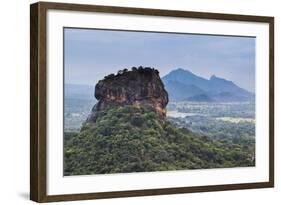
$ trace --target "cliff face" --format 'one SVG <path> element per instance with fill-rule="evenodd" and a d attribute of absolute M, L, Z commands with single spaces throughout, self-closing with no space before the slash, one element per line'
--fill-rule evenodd
<path fill-rule="evenodd" d="M 123 71 L 119 71 L 117 75 L 111 74 L 107 76 L 102 80 L 97 83 L 95 87 L 95 96 L 98 102 L 93 108 L 89 116 L 88 117 L 87 122 L 95 122 L 98 112 L 105 110 L 110 107 L 116 105 L 130 105 L 139 106 L 143 105 L 152 107 L 157 113 L 164 118 L 166 115 L 166 106 L 168 103 L 168 94 L 165 89 L 157 70 L 150 68 L 143 68 L 141 67 L 137 68 L 133 67 L 131 71 L 124 69 Z"/>

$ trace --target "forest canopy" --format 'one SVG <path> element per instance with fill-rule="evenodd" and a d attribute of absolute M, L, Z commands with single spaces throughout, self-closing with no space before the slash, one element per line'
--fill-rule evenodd
<path fill-rule="evenodd" d="M 200 169 L 255 166 L 254 149 L 254 141 L 248 140 L 240 140 L 230 141 L 210 138 L 206 136 L 194 133 L 185 128 L 178 128 L 169 122 L 159 117 L 150 107 L 144 106 L 137 106 L 128 105 L 126 106 L 116 106 L 100 112 L 98 117 L 95 123 L 84 123 L 79 133 L 66 132 L 64 138 L 64 175 L 84 175 L 114 173 L 138 172 L 161 171 L 189 169 Z"/>

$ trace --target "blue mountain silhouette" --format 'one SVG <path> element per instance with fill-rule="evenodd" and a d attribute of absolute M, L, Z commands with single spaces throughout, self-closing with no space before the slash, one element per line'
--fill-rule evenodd
<path fill-rule="evenodd" d="M 181 101 L 185 100 L 194 101 L 203 101 L 232 102 L 237 102 L 250 101 L 254 100 L 255 95 L 252 93 L 238 86 L 231 81 L 213 75 L 210 79 L 206 79 L 196 75 L 189 71 L 181 68 L 172 71 L 168 74 L 162 78 L 162 80 L 169 95 L 170 101 Z"/>

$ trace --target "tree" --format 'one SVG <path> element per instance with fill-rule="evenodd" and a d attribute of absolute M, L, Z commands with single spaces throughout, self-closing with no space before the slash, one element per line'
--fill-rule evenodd
<path fill-rule="evenodd" d="M 105 79 L 111 79 L 116 75 L 114 74 L 110 74 L 106 76 L 105 75 Z"/>

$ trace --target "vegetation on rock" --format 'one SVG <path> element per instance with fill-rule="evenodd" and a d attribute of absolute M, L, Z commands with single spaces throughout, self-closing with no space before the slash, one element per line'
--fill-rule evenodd
<path fill-rule="evenodd" d="M 218 114 L 223 111 L 221 106 L 225 106 L 228 111 L 234 116 L 241 115 L 241 105 L 234 106 L 232 110 L 229 104 L 215 105 L 205 104 L 201 106 L 190 104 L 171 104 L 170 108 L 177 112 L 186 111 L 203 112 L 201 116 L 187 116 L 183 118 L 177 118 L 169 117 L 170 122 L 166 118 L 166 107 L 169 101 L 167 92 L 157 70 L 153 68 L 140 66 L 139 68 L 134 67 L 130 70 L 126 69 L 121 70 L 116 74 L 110 74 L 98 82 L 95 88 L 95 96 L 98 101 L 78 133 L 70 132 L 64 132 L 64 176 L 117 173 L 138 172 L 165 171 L 192 169 L 202 169 L 255 166 L 255 154 L 254 125 L 250 123 L 244 123 L 237 128 L 236 124 L 226 123 L 224 114 Z M 242 91 L 231 82 L 213 77 L 209 80 L 226 84 L 232 89 Z M 197 101 L 212 100 L 207 96 L 201 93 L 200 89 L 196 89 L 200 93 L 191 99 Z M 204 85 L 210 83 L 188 73 L 189 81 L 197 81 Z M 186 86 L 181 86 L 186 93 L 190 92 Z M 176 75 L 177 79 L 182 79 L 182 75 Z M 192 84 L 190 91 L 196 91 Z M 215 117 L 210 119 L 206 116 Z M 77 102 L 73 104 L 80 106 Z M 186 71 L 178 70 L 182 73 Z M 169 95 L 174 95 L 170 91 Z M 252 106 L 246 104 L 242 106 Z M 242 113 L 247 115 L 252 113 Z"/>
<path fill-rule="evenodd" d="M 152 107 L 143 105 L 141 106 L 126 105 L 122 106 L 113 106 L 100 112 L 95 123 L 91 123 L 87 122 L 83 124 L 80 133 L 65 133 L 64 144 L 64 175 L 84 175 L 114 173 L 140 172 L 178 170 L 187 169 L 197 169 L 255 166 L 255 159 L 251 157 L 252 151 L 248 146 L 238 143 L 221 140 L 214 140 L 206 136 L 196 134 L 184 128 L 178 128 L 159 116 Z"/>
<path fill-rule="evenodd" d="M 107 76 L 103 79 L 98 82 L 95 87 L 95 96 L 98 102 L 93 108 L 87 120 L 89 122 L 95 122 L 98 113 L 109 108 L 113 106 L 120 105 L 149 105 L 164 118 L 166 115 L 166 107 L 168 103 L 168 94 L 165 89 L 157 70 L 153 68 L 140 66 L 139 68 L 133 67 L 130 71 L 127 69 L 120 70 L 116 75 L 112 74 Z"/>

